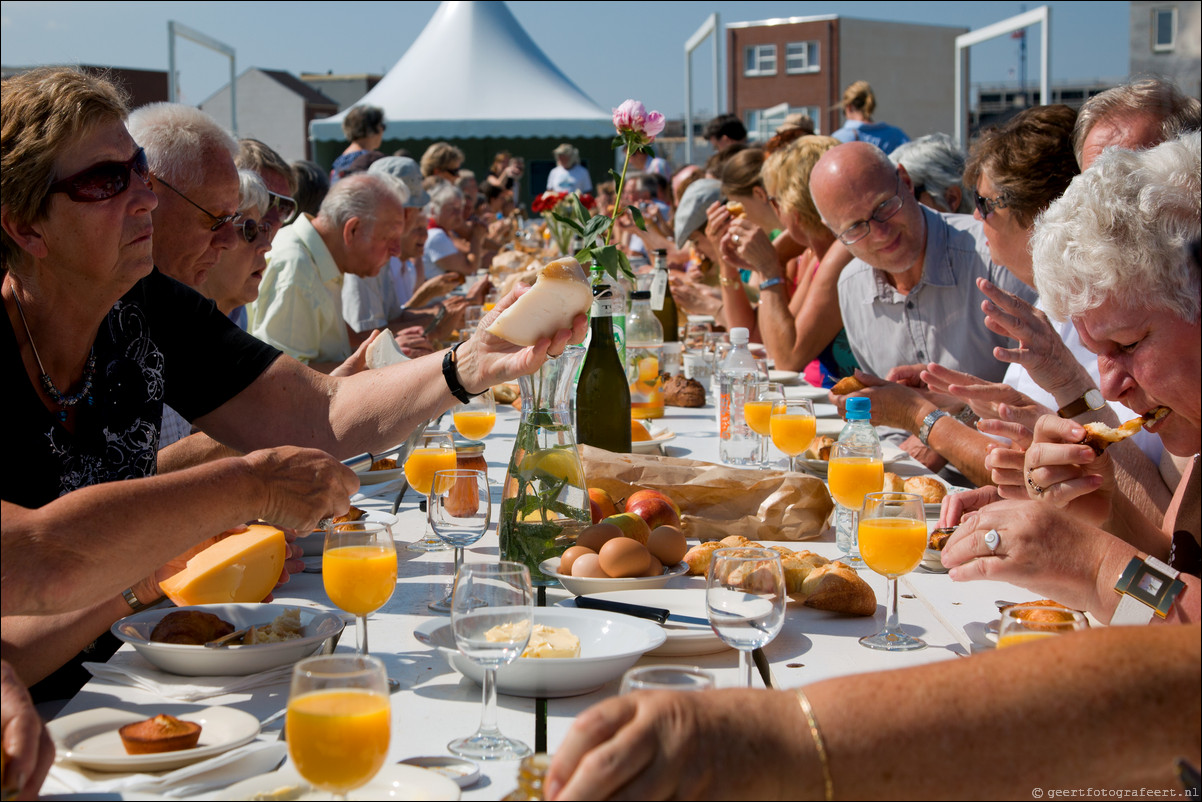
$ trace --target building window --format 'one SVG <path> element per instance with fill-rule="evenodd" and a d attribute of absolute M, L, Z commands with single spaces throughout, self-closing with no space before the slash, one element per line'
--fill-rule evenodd
<path fill-rule="evenodd" d="M 814 41 L 786 43 L 786 72 L 790 74 L 811 73 L 818 72 L 820 68 L 818 56 L 818 42 Z"/>
<path fill-rule="evenodd" d="M 763 76 L 776 74 L 776 44 L 762 44 L 745 47 L 745 76 Z"/>
<path fill-rule="evenodd" d="M 1177 9 L 1173 7 L 1152 9 L 1152 51 L 1157 52 L 1165 52 L 1174 50 L 1175 40 L 1175 34 L 1177 26 Z"/>
<path fill-rule="evenodd" d="M 776 107 L 772 109 L 749 109 L 744 112 L 744 122 L 752 141 L 761 142 L 767 141 L 785 121 L 786 116 L 790 114 L 803 114 L 809 116 L 815 127 L 815 133 L 821 133 L 821 117 L 819 107 L 801 106 L 796 106 L 789 105 L 786 112 Z M 767 114 L 768 110 L 776 113 Z"/>

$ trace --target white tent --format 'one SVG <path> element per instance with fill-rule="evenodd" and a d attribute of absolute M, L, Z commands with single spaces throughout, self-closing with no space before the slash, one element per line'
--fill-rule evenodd
<path fill-rule="evenodd" d="M 562 73 L 530 37 L 503 2 L 444 1 L 418 38 L 388 73 L 359 103 L 383 107 L 390 139 L 542 137 L 551 138 L 613 137 L 611 114 L 599 106 Z M 345 140 L 340 124 L 345 113 L 310 122 L 310 137 L 315 141 Z"/>

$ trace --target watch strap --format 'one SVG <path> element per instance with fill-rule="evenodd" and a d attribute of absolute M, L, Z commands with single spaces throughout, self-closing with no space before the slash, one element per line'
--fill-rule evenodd
<path fill-rule="evenodd" d="M 464 343 L 460 342 L 451 347 L 444 355 L 442 366 L 442 373 L 449 391 L 459 402 L 465 404 L 469 403 L 473 395 L 467 392 L 458 377 L 456 365 L 456 351 Z"/>
<path fill-rule="evenodd" d="M 1126 566 L 1114 589 L 1121 597 L 1111 620 L 1111 625 L 1143 625 L 1149 623 L 1154 615 L 1165 619 L 1177 596 L 1184 590 L 1184 583 L 1180 580 L 1178 571 L 1162 561 L 1150 555 L 1145 558 L 1133 557 Z"/>
<path fill-rule="evenodd" d="M 1078 398 L 1058 410 L 1058 416 L 1067 419 L 1073 418 L 1086 412 L 1098 409 L 1105 405 L 1105 401 L 1101 397 L 1100 392 L 1095 388 L 1091 388 Z M 1097 404 L 1091 402 L 1090 396 L 1097 396 Z"/>
<path fill-rule="evenodd" d="M 122 591 L 122 596 L 133 612 L 136 613 L 140 612 L 159 603 L 165 597 L 161 595 L 154 600 L 148 603 L 144 603 L 139 600 L 135 594 L 133 588 L 130 587 Z"/>
<path fill-rule="evenodd" d="M 784 283 L 784 278 L 777 276 L 764 280 L 759 284 L 759 288 L 761 291 Z"/>
<path fill-rule="evenodd" d="M 940 409 L 936 409 L 925 416 L 917 434 L 919 440 L 923 446 L 929 446 L 928 442 L 931 431 L 936 422 L 942 418 L 950 416 L 948 412 Z"/>

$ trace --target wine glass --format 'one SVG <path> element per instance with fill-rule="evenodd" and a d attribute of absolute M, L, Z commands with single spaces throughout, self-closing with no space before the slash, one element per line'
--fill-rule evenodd
<path fill-rule="evenodd" d="M 665 664 L 642 666 L 630 669 L 623 676 L 620 688 L 620 695 L 644 690 L 701 691 L 716 687 L 715 679 L 711 673 L 695 666 Z"/>
<path fill-rule="evenodd" d="M 455 405 L 452 414 L 453 424 L 460 435 L 468 440 L 475 441 L 482 440 L 490 434 L 496 424 L 496 408 L 492 391 L 490 387 L 483 394 L 470 398 L 467 404 L 461 403 Z"/>
<path fill-rule="evenodd" d="M 783 386 L 776 382 L 757 382 L 752 394 L 744 404 L 744 417 L 749 427 L 760 436 L 760 467 L 769 468 L 768 453 L 768 445 L 771 433 L 770 428 L 770 420 L 773 401 L 784 400 Z"/>
<path fill-rule="evenodd" d="M 496 724 L 496 673 L 498 668 L 518 658 L 526 647 L 533 627 L 533 593 L 529 570 L 518 562 L 501 561 L 494 564 L 463 565 L 458 572 L 454 586 L 451 624 L 457 647 L 463 655 L 484 668 L 482 717 L 477 731 L 469 736 L 451 741 L 447 747 L 453 754 L 477 760 L 500 760 L 517 759 L 532 753 L 531 747 L 522 742 L 503 735 Z"/>
<path fill-rule="evenodd" d="M 739 651 L 741 686 L 751 688 L 752 678 L 751 651 L 772 641 L 782 628 L 786 603 L 784 572 L 778 551 L 761 548 L 732 548 L 715 550 L 707 576 L 706 601 L 708 618 L 712 628 L 722 641 Z"/>
<path fill-rule="evenodd" d="M 332 793 L 339 799 L 346 799 L 348 792 L 364 785 L 376 775 L 386 761 L 390 740 L 390 700 L 384 664 L 376 658 L 362 655 L 328 655 L 308 658 L 298 663 L 293 670 L 285 726 L 289 754 L 299 774 L 313 786 Z"/>
<path fill-rule="evenodd" d="M 341 609 L 357 616 L 356 637 L 359 655 L 368 655 L 367 616 L 382 607 L 393 595 L 397 582 L 398 560 L 390 527 L 383 523 L 362 521 L 331 524 L 327 530 L 323 551 L 322 570 L 323 585 L 332 602 Z"/>
<path fill-rule="evenodd" d="M 1041 640 L 1048 637 L 1086 629 L 1089 627 L 1088 621 L 1083 613 L 1065 608 L 1051 607 L 1043 605 L 1015 605 L 1005 609 L 1002 613 L 999 626 L 997 648 L 1009 647 L 1022 643 Z"/>
<path fill-rule="evenodd" d="M 428 520 L 436 535 L 454 549 L 454 575 L 457 575 L 463 563 L 464 548 L 475 543 L 483 536 L 491 521 L 490 489 L 487 476 L 483 471 L 454 469 L 437 471 L 434 476 L 428 503 Z M 439 612 L 451 612 L 453 583 L 448 584 L 444 597 L 428 605 L 429 609 Z"/>
<path fill-rule="evenodd" d="M 900 628 L 897 607 L 898 601 L 897 578 L 913 570 L 920 562 L 927 544 L 927 530 L 922 495 L 889 491 L 869 493 L 864 496 L 858 526 L 859 549 L 864 562 L 875 572 L 888 579 L 886 627 L 877 634 L 861 638 L 860 643 L 868 648 L 890 651 L 907 651 L 925 648 L 925 642 L 910 635 Z"/>
<path fill-rule="evenodd" d="M 422 496 L 428 497 L 433 479 L 434 473 L 439 470 L 447 470 L 456 468 L 456 457 L 452 435 L 448 432 L 435 431 L 422 433 L 405 461 L 404 468 L 405 477 L 411 487 Z M 428 524 L 422 538 L 408 546 L 415 551 L 445 551 L 451 547 L 435 535 Z M 421 501 L 421 509 L 425 512 L 428 505 L 428 498 Z"/>
<path fill-rule="evenodd" d="M 848 566 L 858 569 L 864 565 L 857 542 L 857 519 L 866 494 L 881 491 L 884 483 L 884 466 L 879 442 L 870 446 L 848 443 L 836 443 L 832 448 L 828 468 L 828 485 L 832 496 L 839 506 L 837 513 L 837 547 L 848 556 Z"/>
<path fill-rule="evenodd" d="M 769 424 L 771 437 L 775 446 L 790 458 L 790 471 L 799 471 L 797 459 L 810 445 L 816 433 L 816 420 L 811 399 L 799 398 L 797 399 L 783 399 L 774 402 L 771 409 Z"/>

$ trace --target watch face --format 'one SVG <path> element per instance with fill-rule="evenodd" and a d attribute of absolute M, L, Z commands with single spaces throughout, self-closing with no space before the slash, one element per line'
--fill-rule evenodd
<path fill-rule="evenodd" d="M 1100 408 L 1105 404 L 1105 400 L 1099 390 L 1095 388 L 1087 391 L 1084 396 L 1086 403 L 1091 410 L 1096 410 Z"/>

